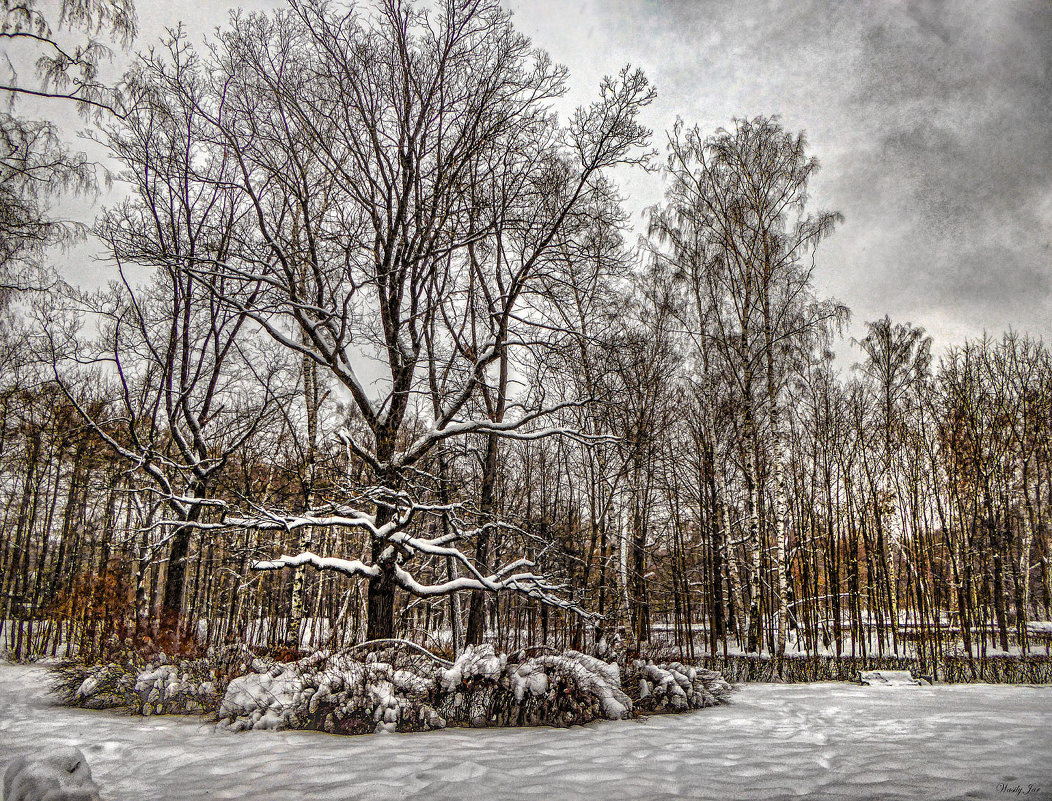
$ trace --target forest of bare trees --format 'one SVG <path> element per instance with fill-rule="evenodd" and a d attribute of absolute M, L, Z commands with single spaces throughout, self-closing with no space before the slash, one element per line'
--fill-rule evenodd
<path fill-rule="evenodd" d="M 673 649 L 684 659 L 799 654 L 860 658 L 909 656 L 934 671 L 943 660 L 1048 650 L 1052 603 L 1052 353 L 1039 336 L 1013 331 L 942 347 L 915 321 L 875 319 L 850 346 L 854 365 L 833 357 L 851 310 L 815 289 L 816 254 L 842 221 L 838 211 L 814 208 L 808 185 L 819 166 L 805 136 L 772 117 L 739 118 L 716 132 L 677 123 L 659 154 L 639 116 L 655 95 L 643 74 L 627 67 L 563 122 L 553 112 L 569 76 L 521 35 L 497 4 L 444 2 L 441 13 L 408 3 L 378 3 L 364 10 L 303 0 L 271 14 L 236 14 L 205 49 L 176 30 L 139 60 L 114 97 L 91 93 L 92 138 L 113 163 L 120 192 L 85 233 L 52 222 L 31 171 L 56 170 L 66 188 L 90 188 L 86 164 L 60 147 L 49 128 L 4 114 L 3 317 L 0 325 L 0 597 L 4 645 L 14 659 L 68 653 L 90 658 L 123 640 L 174 649 L 241 641 L 275 650 L 398 637 L 451 653 L 489 639 L 509 650 L 540 642 L 595 651 Z M 637 244 L 613 179 L 641 166 L 662 167 L 665 190 Z M 80 234 L 100 243 L 114 280 L 94 290 L 66 282 L 54 241 Z"/>

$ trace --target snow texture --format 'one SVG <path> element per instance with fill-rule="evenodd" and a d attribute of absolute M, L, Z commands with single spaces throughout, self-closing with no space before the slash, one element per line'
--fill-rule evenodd
<path fill-rule="evenodd" d="M 42 666 L 0 665 L 0 770 L 21 754 L 76 745 L 86 754 L 105 801 L 263 799 L 270 801 L 383 801 L 407 798 L 434 801 L 491 801 L 495 798 L 570 801 L 780 799 L 919 801 L 1016 798 L 999 787 L 1041 787 L 1026 799 L 1052 798 L 1052 687 L 971 684 L 879 689 L 847 683 L 742 685 L 731 702 L 697 714 L 665 715 L 571 728 L 485 729 L 449 728 L 436 732 L 389 737 L 336 738 L 321 733 L 261 731 L 237 736 L 195 717 L 131 717 L 55 705 Z"/>
<path fill-rule="evenodd" d="M 99 801 L 98 787 L 92 780 L 91 772 L 83 753 L 77 747 L 61 746 L 49 752 L 36 749 L 28 756 L 17 757 L 9 763 L 4 773 L 3 786 L 3 801 Z"/>

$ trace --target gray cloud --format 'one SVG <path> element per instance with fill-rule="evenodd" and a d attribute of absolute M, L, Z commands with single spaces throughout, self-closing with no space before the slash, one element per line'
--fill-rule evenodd
<path fill-rule="evenodd" d="M 930 309 L 939 317 L 956 317 L 957 326 L 972 330 L 1016 324 L 1042 333 L 1052 323 L 1049 238 L 1052 161 L 1049 132 L 1051 15 L 1046 4 L 1002 4 L 969 5 L 922 2 L 898 7 L 864 32 L 860 63 L 863 67 L 858 93 L 847 102 L 845 122 L 870 125 L 872 144 L 844 166 L 836 191 L 857 208 L 863 222 L 882 232 L 887 260 L 869 257 L 875 299 L 921 320 Z M 906 225 L 893 227 L 897 215 Z"/>
<path fill-rule="evenodd" d="M 616 0 L 587 7 L 593 30 L 575 44 L 564 34 L 550 46 L 555 57 L 594 72 L 597 57 L 611 69 L 621 60 L 642 64 L 661 92 L 650 122 L 659 132 L 679 116 L 710 131 L 738 116 L 779 113 L 788 127 L 805 130 L 824 167 L 814 186 L 815 205 L 842 210 L 847 220 L 820 257 L 819 288 L 846 300 L 856 311 L 856 327 L 886 313 L 926 325 L 944 343 L 1010 325 L 1046 335 L 1052 332 L 1052 34 L 1052 7 L 1044 0 L 997 2 L 919 0 L 912 2 L 817 0 L 789 3 Z M 546 11 L 523 1 L 517 19 L 528 27 Z M 656 201 L 655 184 L 639 182 L 640 191 Z M 545 47 L 545 25 L 536 25 L 536 43 Z"/>

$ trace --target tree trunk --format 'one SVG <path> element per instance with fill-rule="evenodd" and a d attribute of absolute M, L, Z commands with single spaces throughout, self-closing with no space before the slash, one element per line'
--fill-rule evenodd
<path fill-rule="evenodd" d="M 380 576 L 369 579 L 368 586 L 366 640 L 372 640 L 393 638 L 395 634 L 394 616 L 395 598 L 395 585 L 393 581 L 393 564 L 387 563 L 383 572 Z M 379 556 L 374 550 L 374 560 Z M 381 548 L 386 546 L 380 544 Z"/>
<path fill-rule="evenodd" d="M 303 366 L 304 398 L 306 411 L 307 443 L 304 468 L 304 507 L 307 511 L 313 506 L 317 455 L 317 434 L 318 414 L 320 402 L 316 366 L 312 359 L 304 355 L 302 362 Z M 300 649 L 303 614 L 303 591 L 305 567 L 294 568 L 288 636 L 288 645 L 296 649 Z M 303 526 L 300 530 L 298 546 L 300 554 L 312 549 L 312 526 Z"/>
<path fill-rule="evenodd" d="M 373 540 L 371 548 L 372 563 L 381 569 L 381 574 L 368 580 L 366 640 L 386 639 L 395 637 L 395 607 L 396 585 L 394 579 L 394 574 L 396 555 L 389 551 L 394 547 L 382 540 Z M 390 520 L 393 513 L 389 507 L 378 505 L 376 511 L 376 524 L 378 528 L 384 525 Z M 387 481 L 380 476 L 379 480 L 382 486 L 393 488 L 393 482 Z"/>
<path fill-rule="evenodd" d="M 186 582 L 186 564 L 194 530 L 191 525 L 178 526 L 172 536 L 165 579 L 160 613 L 159 634 L 173 638 L 175 643 L 181 642 L 184 636 L 182 613 L 183 598 Z M 186 523 L 195 523 L 200 518 L 202 506 L 194 504 L 187 514 Z M 194 498 L 203 497 L 203 488 L 195 488 Z"/>
<path fill-rule="evenodd" d="M 483 524 L 489 523 L 494 520 L 498 454 L 498 436 L 492 433 L 487 436 L 486 456 L 483 471 L 480 502 L 481 519 Z M 487 591 L 476 589 L 471 592 L 465 641 L 466 645 L 476 645 L 483 641 L 485 633 L 485 606 Z M 477 568 L 484 573 L 488 572 L 490 535 L 488 529 L 484 529 L 477 534 L 475 558 Z"/>

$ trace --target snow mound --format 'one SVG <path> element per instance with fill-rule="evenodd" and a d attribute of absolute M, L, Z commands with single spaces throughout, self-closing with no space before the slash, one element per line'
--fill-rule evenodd
<path fill-rule="evenodd" d="M 3 798 L 7 801 L 99 801 L 98 787 L 92 780 L 91 773 L 83 753 L 75 747 L 62 747 L 41 756 L 19 757 L 12 761 L 6 769 L 3 782 Z"/>
<path fill-rule="evenodd" d="M 680 712 L 715 706 L 726 702 L 732 690 L 731 686 L 719 673 L 677 662 L 657 664 L 651 661 L 635 660 L 626 673 L 625 685 L 636 692 L 635 703 L 638 711 L 652 713 Z"/>

